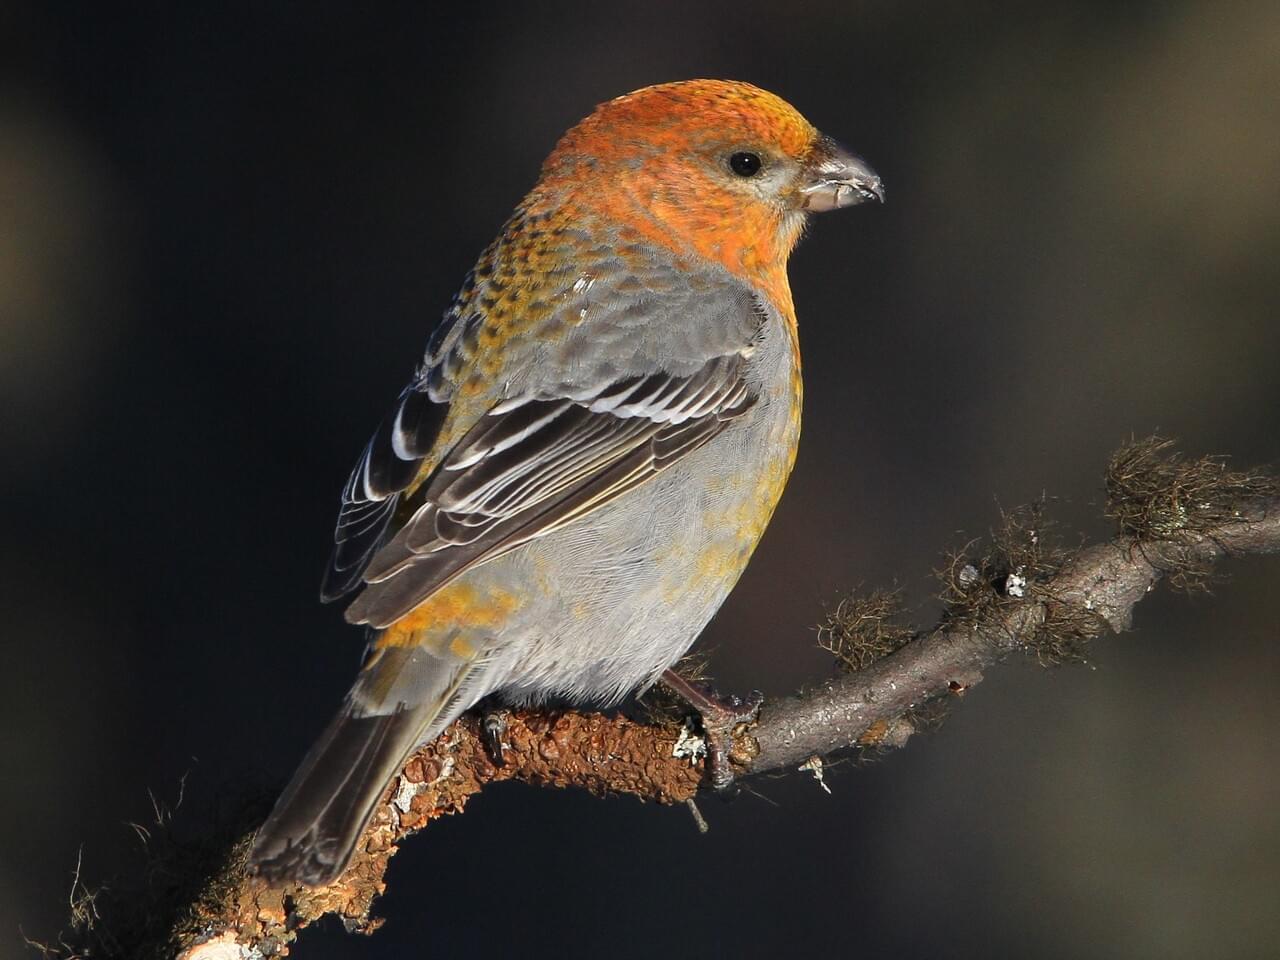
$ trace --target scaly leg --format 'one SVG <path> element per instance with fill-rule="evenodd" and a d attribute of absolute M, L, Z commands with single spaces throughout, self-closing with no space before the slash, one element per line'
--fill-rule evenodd
<path fill-rule="evenodd" d="M 735 696 L 721 697 L 710 691 L 696 686 L 669 668 L 660 677 L 666 686 L 683 699 L 698 713 L 707 744 L 707 773 L 713 789 L 720 793 L 727 793 L 733 785 L 735 776 L 729 756 L 733 746 L 733 735 L 737 727 L 754 722 L 758 716 L 763 697 L 759 692 L 752 692 L 745 701 Z"/>

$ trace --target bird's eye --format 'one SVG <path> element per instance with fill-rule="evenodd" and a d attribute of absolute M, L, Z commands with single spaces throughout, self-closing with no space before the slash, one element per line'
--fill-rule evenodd
<path fill-rule="evenodd" d="M 750 152 L 737 152 L 729 157 L 729 165 L 734 174 L 741 177 L 751 177 L 757 174 L 761 168 L 762 162 L 758 154 Z"/>

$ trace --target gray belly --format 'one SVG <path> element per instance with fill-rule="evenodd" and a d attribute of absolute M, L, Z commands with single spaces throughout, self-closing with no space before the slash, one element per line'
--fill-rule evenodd
<path fill-rule="evenodd" d="M 789 346 L 780 330 L 756 352 L 759 400 L 753 409 L 725 431 L 651 480 L 603 508 L 476 571 L 499 578 L 539 599 L 504 629 L 489 687 L 518 702 L 554 697 L 609 703 L 651 683 L 685 653 L 738 580 L 768 521 L 789 473 L 798 433 L 799 398 L 792 389 Z"/>

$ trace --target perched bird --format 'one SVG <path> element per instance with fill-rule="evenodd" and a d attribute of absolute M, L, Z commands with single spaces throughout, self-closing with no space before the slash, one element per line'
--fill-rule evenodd
<path fill-rule="evenodd" d="M 741 575 L 784 489 L 798 448 L 802 391 L 796 321 L 785 265 L 810 213 L 883 198 L 880 180 L 863 161 L 839 148 L 779 97 L 743 82 L 697 80 L 647 87 L 601 105 L 560 140 L 533 187 L 474 266 L 428 343 L 424 360 L 363 453 L 344 490 L 323 596 L 327 601 L 355 593 L 345 617 L 371 632 L 366 661 L 340 712 L 308 754 L 256 839 L 250 863 L 269 879 L 323 885 L 343 870 L 384 789 L 412 750 L 490 694 L 517 705 L 554 698 L 608 705 L 653 683 L 685 653 Z"/>

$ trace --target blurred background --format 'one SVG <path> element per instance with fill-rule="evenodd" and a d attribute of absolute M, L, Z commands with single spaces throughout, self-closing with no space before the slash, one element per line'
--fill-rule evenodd
<path fill-rule="evenodd" d="M 1158 430 L 1243 466 L 1280 458 L 1280 10 L 1275 2 L 1029 4 L 860 2 L 453 5 L 223 4 L 70 4 L 19 0 L 0 8 L 0 455 L 4 513 L 0 608 L 7 653 L 0 691 L 0 956 L 21 955 L 21 935 L 52 938 L 61 923 L 78 855 L 90 884 L 129 867 L 153 794 L 172 803 L 185 773 L 187 803 L 282 782 L 340 700 L 357 667 L 362 637 L 315 600 L 339 492 L 354 459 L 410 372 L 437 316 L 561 133 L 601 100 L 653 82 L 700 76 L 742 78 L 776 91 L 871 162 L 887 182 L 888 204 L 819 218 L 792 262 L 805 353 L 806 429 L 795 477 L 751 568 L 706 635 L 721 689 L 785 693 L 831 672 L 813 627 L 849 587 L 901 584 L 919 624 L 936 617 L 931 574 L 944 549 L 986 532 L 1000 511 L 1046 493 L 1070 537 L 1102 538 L 1101 470 L 1118 443 Z M 1139 607 L 1135 632 L 1098 642 L 1087 666 L 1046 671 L 1021 661 L 994 670 L 936 733 L 875 765 L 828 771 L 829 797 L 807 775 L 758 782 L 736 802 L 704 804 L 712 831 L 700 838 L 685 811 L 506 785 L 412 840 L 393 864 L 377 936 L 350 938 L 334 925 L 304 933 L 299 957 L 768 955 L 1153 958 L 1274 956 L 1280 932 L 1279 562 L 1236 563 L 1211 598 L 1157 593 Z"/>

